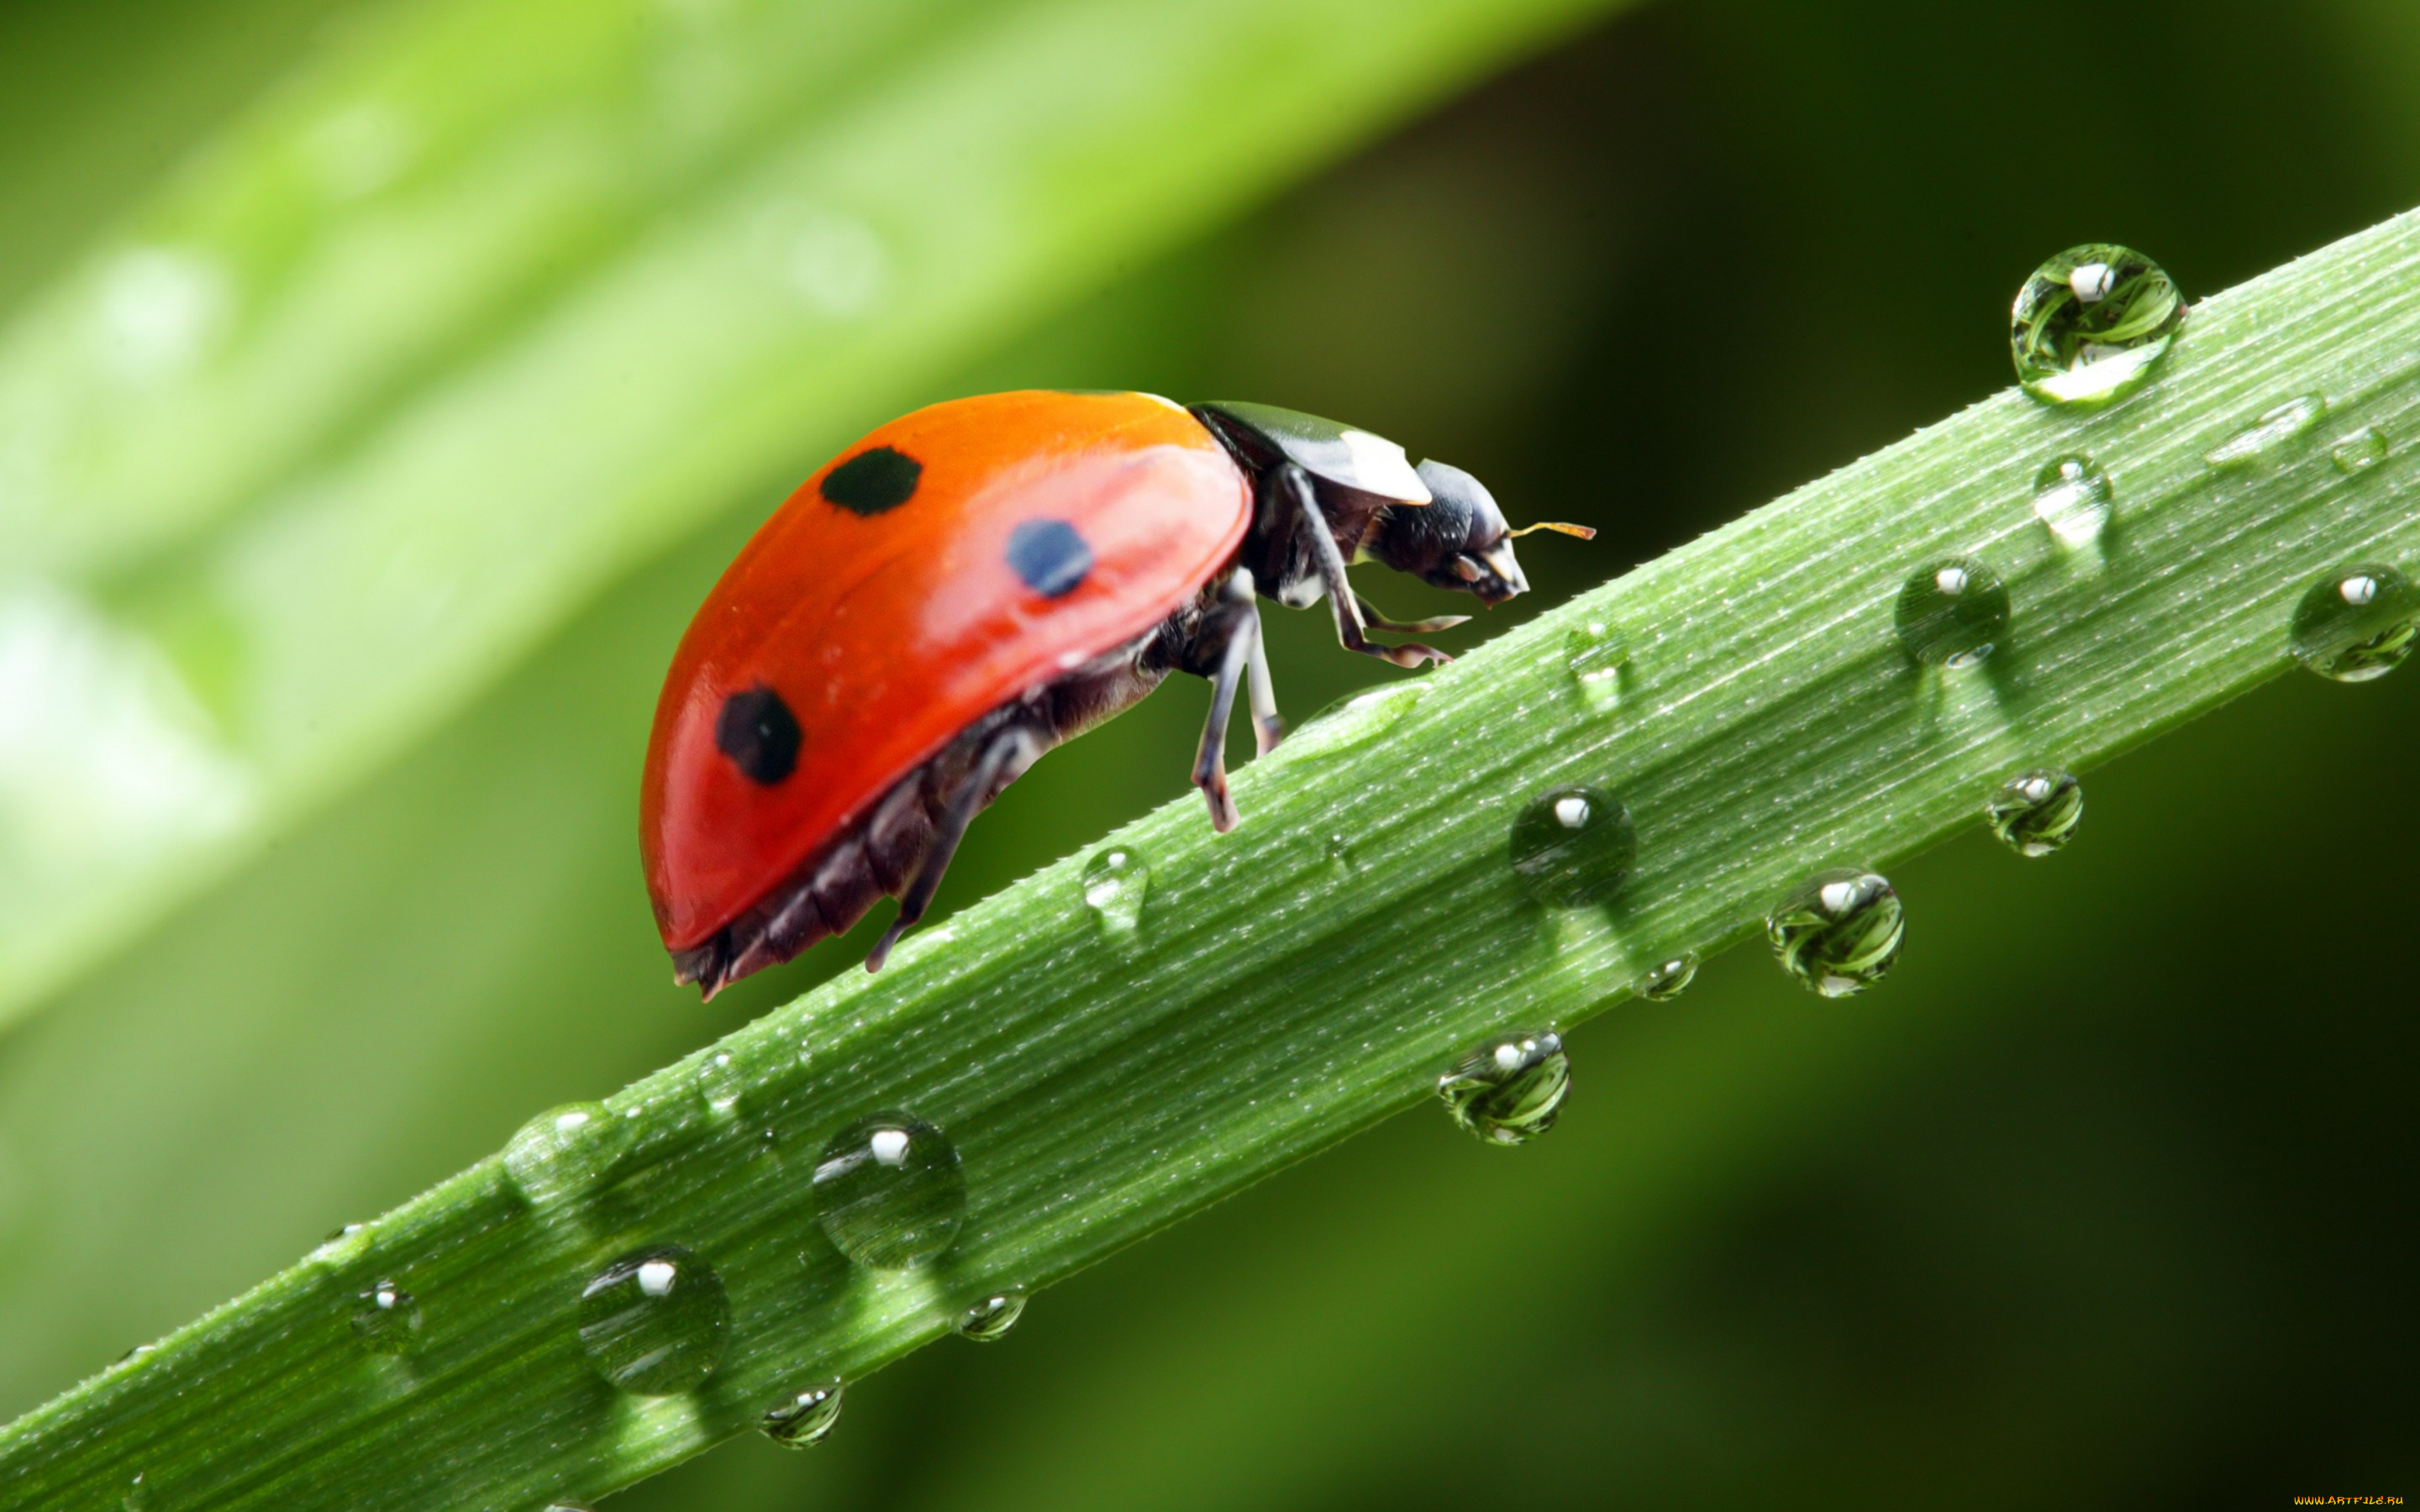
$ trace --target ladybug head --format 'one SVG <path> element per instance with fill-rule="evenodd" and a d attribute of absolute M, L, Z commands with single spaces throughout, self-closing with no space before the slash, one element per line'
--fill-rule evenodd
<path fill-rule="evenodd" d="M 1382 513 L 1365 549 L 1371 557 L 1438 587 L 1469 593 L 1490 607 L 1527 591 L 1528 586 L 1511 543 L 1515 536 L 1544 529 L 1586 539 L 1594 535 L 1592 529 L 1558 522 L 1544 522 L 1512 531 L 1487 488 L 1467 471 L 1430 459 L 1415 470 L 1433 496 L 1426 506 L 1392 506 Z"/>

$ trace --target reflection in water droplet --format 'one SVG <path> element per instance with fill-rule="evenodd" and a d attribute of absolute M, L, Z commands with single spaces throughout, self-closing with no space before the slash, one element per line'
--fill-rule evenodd
<path fill-rule="evenodd" d="M 1827 997 L 1851 995 L 1882 978 L 1896 962 L 1902 943 L 1904 920 L 1900 898 L 1884 876 L 1869 872 L 1841 870 L 1817 873 L 1788 896 L 1766 918 L 1768 942 L 1784 968 L 1813 991 Z"/>
<path fill-rule="evenodd" d="M 2204 464 L 2216 470 L 2245 467 L 2270 461 L 2288 444 L 2310 431 L 2325 414 L 2325 398 L 2315 393 L 2295 397 L 2262 413 L 2250 424 L 2204 454 Z"/>
<path fill-rule="evenodd" d="M 420 1307 L 412 1294 L 392 1280 L 382 1280 L 359 1295 L 359 1304 L 350 1321 L 356 1338 L 374 1352 L 391 1355 L 406 1354 L 415 1346 L 424 1319 Z"/>
<path fill-rule="evenodd" d="M 977 1342 L 993 1342 L 1004 1336 L 1020 1318 L 1028 1300 L 1023 1290 L 1012 1289 L 991 1295 L 965 1310 L 957 1325 L 957 1331 L 962 1336 Z"/>
<path fill-rule="evenodd" d="M 728 1051 L 717 1051 L 707 1055 L 699 1064 L 695 1078 L 699 1094 L 710 1114 L 719 1118 L 728 1118 L 736 1111 L 744 1088 L 745 1076 L 742 1069 Z"/>
<path fill-rule="evenodd" d="M 787 1448 L 802 1450 L 815 1446 L 825 1439 L 840 1418 L 844 1400 L 844 1385 L 836 1379 L 828 1385 L 815 1387 L 799 1393 L 789 1401 L 766 1412 L 760 1422 L 761 1430 L 773 1442 Z"/>
<path fill-rule="evenodd" d="M 1594 707 L 1609 708 L 1619 701 L 1621 674 L 1631 655 L 1627 638 L 1615 626 L 1600 622 L 1591 622 L 1567 632 L 1564 641 L 1565 665 L 1586 700 Z"/>
<path fill-rule="evenodd" d="M 1341 698 L 1288 736 L 1278 751 L 1290 760 L 1332 753 L 1366 745 L 1399 722 L 1425 695 L 1425 685 L 1418 681 L 1392 684 Z"/>
<path fill-rule="evenodd" d="M 1550 907 L 1572 908 L 1606 902 L 1616 894 L 1628 876 L 1636 857 L 1635 828 L 1626 808 L 1612 795 L 1590 786 L 1552 789 L 1530 799 L 1516 818 L 1511 830 L 1510 852 L 1515 876 L 1532 899 Z"/>
<path fill-rule="evenodd" d="M 1990 656 L 2008 630 L 2010 615 L 2009 594 L 1996 572 L 1978 558 L 1959 557 L 1932 563 L 1912 575 L 1903 585 L 1895 607 L 1895 629 L 1903 647 L 1919 663 L 1960 669 L 1976 666 Z"/>
<path fill-rule="evenodd" d="M 1700 963 L 1694 953 L 1684 953 L 1661 962 L 1642 975 L 1635 984 L 1634 990 L 1638 996 L 1654 1001 L 1669 1001 L 1681 995 L 1692 983 Z"/>
<path fill-rule="evenodd" d="M 2355 475 L 2369 471 L 2386 460 L 2390 451 L 2389 440 L 2377 426 L 2365 425 L 2346 434 L 2331 449 L 2331 460 L 2338 471 L 2348 475 Z"/>
<path fill-rule="evenodd" d="M 2069 249 L 2042 264 L 2021 288 L 2012 308 L 2011 352 L 2018 378 L 2031 394 L 2058 403 L 2087 403 L 2111 399 L 2134 386 L 2168 348 L 2186 317 L 2183 298 L 2164 270 L 2137 252 L 2114 244 L 2088 244 Z"/>
<path fill-rule="evenodd" d="M 1569 1090 L 1569 1064 L 1559 1036 L 1549 1031 L 1511 1035 L 1479 1047 L 1438 1079 L 1438 1093 L 1457 1124 L 1485 1143 L 1516 1146 L 1552 1128 Z"/>
<path fill-rule="evenodd" d="M 2420 593 L 2401 571 L 2384 563 L 2355 563 L 2332 571 L 2307 592 L 2293 613 L 2290 642 L 2293 655 L 2310 671 L 2336 682 L 2363 682 L 2384 675 L 2411 655 L 2420 621 Z"/>
<path fill-rule="evenodd" d="M 2073 838 L 2083 813 L 2083 796 L 2078 779 L 2061 769 L 2039 768 L 2021 773 L 2001 785 L 1986 802 L 1986 819 L 1993 835 L 2023 856 L 2039 858 L 2062 848 Z"/>
<path fill-rule="evenodd" d="M 690 1391 L 704 1382 L 721 1363 L 730 1330 L 730 1307 L 721 1277 L 703 1259 L 678 1245 L 659 1245 L 626 1255 L 597 1273 L 586 1285 L 581 1300 L 579 1333 L 592 1366 L 611 1384 L 634 1395 L 661 1396 Z"/>
<path fill-rule="evenodd" d="M 939 1128 L 906 1113 L 881 1112 L 858 1119 L 833 1135 L 811 1179 L 819 1223 L 837 1248 L 859 1264 L 876 1269 L 903 1269 L 923 1264 L 944 1253 L 955 1239 L 966 1211 L 967 1190 L 956 1149 Z"/>
<path fill-rule="evenodd" d="M 502 1156 L 507 1176 L 523 1196 L 535 1205 L 562 1200 L 592 1188 L 608 1174 L 627 1147 L 628 1125 L 597 1103 L 566 1104 L 540 1115 L 524 1124 L 509 1140 Z"/>
<path fill-rule="evenodd" d="M 1110 846 L 1097 852 L 1085 863 L 1081 875 L 1084 902 L 1094 915 L 1103 933 L 1118 939 L 1136 933 L 1149 891 L 1150 869 L 1142 853 L 1129 846 Z"/>
<path fill-rule="evenodd" d="M 2113 508 L 2113 489 L 2108 476 L 2090 457 L 2079 454 L 2059 457 L 2043 467 L 2035 478 L 2034 513 L 2063 546 L 2079 547 L 2094 541 L 2108 523 Z"/>

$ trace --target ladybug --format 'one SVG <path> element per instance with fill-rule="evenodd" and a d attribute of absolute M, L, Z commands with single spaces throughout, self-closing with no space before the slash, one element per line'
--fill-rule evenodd
<path fill-rule="evenodd" d="M 1374 643 L 1365 631 L 1431 634 L 1467 617 L 1393 623 L 1354 594 L 1346 563 L 1365 557 L 1494 605 L 1527 590 L 1503 516 L 1477 479 L 1355 427 L 1247 402 L 1181 405 L 1139 393 L 1023 391 L 932 405 L 876 429 L 808 479 L 747 543 L 678 643 L 656 714 L 642 782 L 642 851 L 656 918 L 679 981 L 715 992 L 854 925 L 882 895 L 900 899 L 897 916 L 865 963 L 872 971 L 925 911 L 971 819 L 1050 747 L 1142 699 L 1172 670 L 1209 678 L 1215 695 L 1192 771 L 1218 831 L 1236 824 L 1222 757 L 1228 722 L 1242 684 L 1262 752 L 1281 739 L 1254 595 L 1301 609 L 1328 598 L 1342 645 L 1407 669 L 1448 657 L 1428 645 Z"/>

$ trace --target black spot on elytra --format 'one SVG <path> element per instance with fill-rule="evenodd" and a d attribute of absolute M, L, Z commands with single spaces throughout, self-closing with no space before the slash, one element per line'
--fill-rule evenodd
<path fill-rule="evenodd" d="M 719 715 L 716 727 L 716 745 L 747 778 L 768 787 L 783 780 L 796 767 L 803 735 L 795 716 L 776 691 L 761 685 L 728 696 Z"/>
<path fill-rule="evenodd" d="M 906 503 L 915 493 L 922 474 L 921 462 L 887 445 L 867 449 L 832 469 L 820 483 L 820 492 L 827 501 L 861 517 L 878 515 Z"/>
<path fill-rule="evenodd" d="M 1006 561 L 1030 589 L 1047 597 L 1059 597 L 1074 591 L 1085 579 L 1094 561 L 1091 548 L 1072 525 L 1063 520 L 1038 519 L 1019 523 L 1013 532 L 1007 547 Z"/>

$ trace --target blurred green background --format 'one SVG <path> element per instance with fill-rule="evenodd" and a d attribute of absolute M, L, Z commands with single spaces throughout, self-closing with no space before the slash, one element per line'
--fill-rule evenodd
<path fill-rule="evenodd" d="M 1000 1348 L 945 1343 L 853 1388 L 839 1432 L 811 1456 L 741 1441 L 615 1501 L 621 1508 L 1401 1507 L 1494 1504 L 2199 1507 L 2287 1505 L 2294 1494 L 2420 1494 L 2420 1311 L 2413 1299 L 2420 1046 L 2411 960 L 2420 673 L 2366 686 L 2279 685 L 2094 774 L 2080 843 L 2049 862 L 2019 863 L 1978 833 L 1893 871 L 1912 912 L 1909 951 L 1886 987 L 1846 1004 L 1807 997 L 1753 950 L 1723 957 L 1678 1004 L 1623 1006 L 1574 1035 L 1575 1098 L 1552 1137 L 1515 1153 L 1480 1148 L 1428 1112 L 1403 1118 L 1042 1297 Z M 1348 418 L 1485 477 L 1512 514 L 1595 523 L 1593 548 L 1545 538 L 1526 551 L 1536 594 L 1457 637 L 1465 645 L 2007 384 L 2006 301 L 2040 255 L 2086 239 L 2139 245 L 2201 295 L 2420 202 L 2420 9 L 2388 0 L 2133 5 L 1661 0 L 1593 23 L 1185 243 L 1048 291 L 890 407 L 1014 385 L 1112 386 L 1264 400 Z M 825 948 L 704 1008 L 670 985 L 636 870 L 633 795 L 658 678 L 688 614 L 752 525 L 842 437 L 802 436 L 795 455 L 576 603 L 461 713 L 371 761 L 239 866 L 0 1031 L 0 1414 L 19 1412 L 496 1146 L 536 1108 L 609 1090 L 854 962 L 863 939 Z M 227 121 L 360 15 L 337 0 L 0 2 L 0 301 L 27 301 Z M 979 898 L 1183 789 L 1203 689 L 1187 685 L 1047 759 L 975 827 L 941 907 Z M 1271 637 L 1282 700 L 1299 717 L 1384 671 L 1340 653 L 1316 615 L 1280 615 Z M 1371 591 L 1397 613 L 1427 601 L 1389 581 Z"/>

